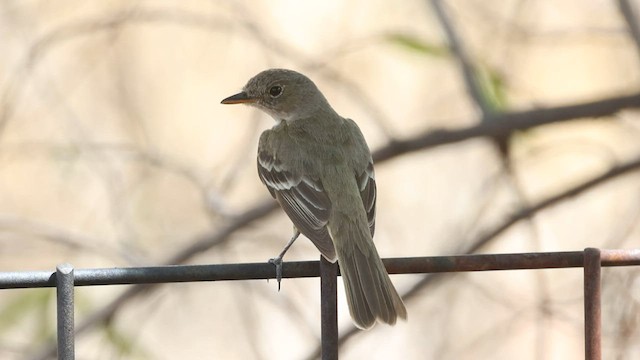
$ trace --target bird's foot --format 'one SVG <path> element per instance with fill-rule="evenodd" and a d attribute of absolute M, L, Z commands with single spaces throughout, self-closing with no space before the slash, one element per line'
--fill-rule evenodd
<path fill-rule="evenodd" d="M 276 268 L 276 278 L 278 285 L 278 291 L 280 291 L 281 285 L 282 274 L 283 262 L 283 257 L 281 256 L 277 256 L 277 257 L 269 259 L 269 263 L 273 264 Z"/>

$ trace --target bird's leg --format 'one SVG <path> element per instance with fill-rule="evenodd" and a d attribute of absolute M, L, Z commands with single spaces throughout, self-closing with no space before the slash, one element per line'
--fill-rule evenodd
<path fill-rule="evenodd" d="M 280 291 L 280 287 L 282 276 L 283 258 L 285 254 L 299 236 L 301 234 L 295 226 L 293 228 L 294 232 L 291 238 L 277 257 L 269 259 L 269 263 L 275 264 L 276 270 L 276 279 L 278 283 L 278 291 Z"/>

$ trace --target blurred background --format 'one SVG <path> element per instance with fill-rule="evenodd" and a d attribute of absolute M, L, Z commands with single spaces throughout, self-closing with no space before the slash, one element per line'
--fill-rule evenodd
<path fill-rule="evenodd" d="M 305 73 L 317 83 L 337 112 L 358 122 L 372 150 L 386 149 L 389 155 L 375 167 L 379 192 L 376 243 L 383 258 L 483 253 L 581 250 L 586 247 L 632 248 L 640 245 L 640 166 L 566 196 L 567 192 L 640 157 L 640 113 L 629 105 L 494 138 L 482 137 L 401 153 L 395 143 L 429 134 L 432 130 L 472 128 L 495 117 L 536 109 L 586 103 L 640 93 L 640 38 L 637 0 L 467 1 L 157 1 L 1 0 L 0 11 L 0 271 L 49 270 L 66 261 L 78 268 L 156 265 L 168 263 L 208 264 L 265 261 L 278 253 L 291 235 L 290 222 L 280 210 L 268 211 L 272 199 L 257 177 L 255 157 L 259 133 L 273 125 L 273 120 L 253 108 L 220 105 L 220 100 L 239 91 L 249 78 L 268 67 L 290 68 Z M 169 284 L 122 297 L 125 286 L 76 288 L 76 323 L 86 326 L 76 339 L 77 359 L 313 359 L 319 348 L 319 279 L 284 279 L 280 293 L 274 281 Z M 349 337 L 340 348 L 343 359 L 583 359 L 582 269 L 555 270 L 470 273 L 433 277 L 395 274 L 392 279 L 405 298 L 410 320 L 392 327 L 381 325 Z M 55 337 L 55 290 L 47 289 L 0 291 L 0 359 L 46 359 L 47 344 Z M 603 359 L 640 359 L 640 268 L 603 269 Z M 300 239 L 284 260 L 316 260 L 320 256 L 309 240 Z M 353 330 L 340 285 L 339 316 L 341 335 Z M 513 217 L 550 199 L 558 200 L 525 216 Z M 119 298 L 106 317 L 95 316 Z"/>

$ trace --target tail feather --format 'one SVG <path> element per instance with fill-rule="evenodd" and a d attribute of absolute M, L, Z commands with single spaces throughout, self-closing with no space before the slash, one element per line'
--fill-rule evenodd
<path fill-rule="evenodd" d="M 389 280 L 389 278 L 379 258 L 374 259 L 361 257 L 356 257 L 356 262 L 358 265 L 358 274 L 361 278 L 361 283 L 363 284 L 363 291 L 367 297 L 370 308 L 375 310 L 376 315 L 384 322 L 390 324 L 395 324 L 397 316 L 395 306 L 393 302 L 393 295 L 397 296 L 395 289 Z M 367 292 L 365 288 L 373 289 Z"/>
<path fill-rule="evenodd" d="M 371 328 L 375 324 L 376 318 L 369 307 L 365 294 L 362 290 L 363 286 L 359 276 L 352 276 L 353 272 L 349 265 L 344 262 L 346 266 L 340 265 L 340 267 L 348 303 L 350 314 L 355 324 L 358 328 L 365 329 Z"/>
<path fill-rule="evenodd" d="M 376 249 L 368 229 L 359 229 L 356 224 L 346 221 L 341 232 L 343 236 L 348 234 L 348 237 L 341 237 L 343 241 L 336 241 L 336 237 L 332 236 L 335 242 L 338 259 L 345 288 L 350 312 L 356 326 L 363 329 L 371 328 L 375 323 L 377 319 L 387 324 L 394 325 L 398 317 L 406 320 L 407 314 L 404 304 L 393 285 Z"/>

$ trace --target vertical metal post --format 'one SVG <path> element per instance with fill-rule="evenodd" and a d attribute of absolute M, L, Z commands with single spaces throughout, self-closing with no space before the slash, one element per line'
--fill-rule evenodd
<path fill-rule="evenodd" d="M 57 266 L 56 277 L 57 303 L 57 328 L 58 360 L 73 360 L 75 356 L 74 353 L 74 270 L 72 265 L 64 263 Z"/>
<path fill-rule="evenodd" d="M 585 326 L 585 360 L 601 360 L 601 253 L 599 249 L 593 248 L 586 248 L 584 251 L 584 304 Z"/>
<path fill-rule="evenodd" d="M 338 334 L 337 311 L 337 272 L 338 268 L 337 263 L 331 263 L 321 256 L 320 263 L 321 297 L 321 356 L 322 360 L 338 360 Z"/>

